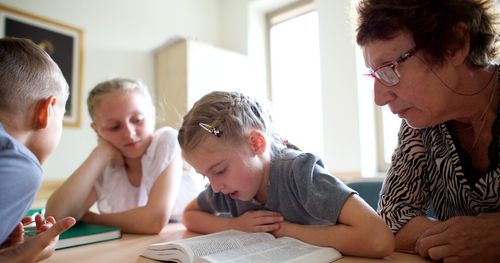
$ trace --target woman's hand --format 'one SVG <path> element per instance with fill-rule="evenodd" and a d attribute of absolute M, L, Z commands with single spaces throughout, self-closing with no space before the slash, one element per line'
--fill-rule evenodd
<path fill-rule="evenodd" d="M 500 252 L 498 248 L 500 247 L 500 213 L 491 213 L 474 217 L 468 216 L 455 217 L 434 226 L 424 232 L 417 242 L 416 249 L 419 254 L 424 257 L 429 257 L 434 260 L 442 260 L 445 262 L 497 262 L 500 257 Z"/>

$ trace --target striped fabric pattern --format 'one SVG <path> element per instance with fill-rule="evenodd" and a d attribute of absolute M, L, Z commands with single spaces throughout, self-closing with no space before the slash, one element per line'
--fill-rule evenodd
<path fill-rule="evenodd" d="M 396 232 L 414 217 L 427 214 L 431 202 L 438 220 L 445 220 L 457 216 L 474 216 L 482 213 L 500 211 L 500 169 L 499 165 L 500 155 L 499 141 L 500 133 L 500 104 L 493 130 L 494 138 L 490 146 L 490 167 L 485 174 L 470 174 L 470 169 L 464 169 L 469 165 L 463 156 L 467 156 L 453 136 L 452 132 L 447 124 L 443 123 L 430 128 L 416 129 L 409 127 L 403 119 L 399 135 L 398 145 L 392 157 L 392 164 L 383 185 L 379 202 L 379 213 L 394 233 Z"/>

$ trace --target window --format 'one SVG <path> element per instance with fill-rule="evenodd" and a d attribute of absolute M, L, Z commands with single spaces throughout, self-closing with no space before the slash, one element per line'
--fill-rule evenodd
<path fill-rule="evenodd" d="M 392 156 L 397 144 L 398 134 L 402 120 L 391 112 L 388 106 L 378 107 L 374 102 L 374 93 L 373 88 L 375 79 L 364 75 L 368 70 L 365 65 L 364 59 L 361 51 L 358 47 L 356 54 L 356 60 L 358 75 L 358 90 L 360 114 L 361 144 L 363 147 L 362 156 L 363 172 L 369 176 L 375 172 L 380 175 L 384 174 L 389 168 Z"/>
<path fill-rule="evenodd" d="M 402 120 L 391 112 L 387 106 L 382 107 L 378 107 L 376 110 L 377 115 L 380 116 L 376 119 L 377 133 L 377 141 L 378 155 L 377 153 L 378 165 L 379 171 L 387 171 L 390 165 L 391 161 L 392 154 L 396 147 L 398 138 L 397 135 L 399 131 L 401 124 Z"/>
<path fill-rule="evenodd" d="M 311 2 L 303 3 L 287 7 L 268 15 L 269 35 L 270 95 L 273 115 L 278 133 L 303 150 L 323 155 L 323 148 L 322 99 L 321 92 L 318 15 Z"/>

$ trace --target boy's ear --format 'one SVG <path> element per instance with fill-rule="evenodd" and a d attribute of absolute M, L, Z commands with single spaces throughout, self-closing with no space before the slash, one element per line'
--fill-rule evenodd
<path fill-rule="evenodd" d="M 35 128 L 40 129 L 46 128 L 48 125 L 50 118 L 53 117 L 51 114 L 54 114 L 53 109 L 56 105 L 56 97 L 54 96 L 50 96 L 46 99 L 44 99 L 40 100 L 36 106 L 35 111 Z"/>
<path fill-rule="evenodd" d="M 262 153 L 266 150 L 267 142 L 266 138 L 262 132 L 258 130 L 253 130 L 250 134 L 249 140 L 250 138 L 250 143 L 252 151 L 256 154 L 260 154 Z"/>

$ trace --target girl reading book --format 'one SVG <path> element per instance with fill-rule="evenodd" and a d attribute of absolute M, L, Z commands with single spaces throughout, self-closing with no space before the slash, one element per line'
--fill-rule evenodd
<path fill-rule="evenodd" d="M 192 169 L 183 171 L 183 162 L 178 144 L 176 140 L 177 131 L 169 127 L 164 127 L 154 131 L 155 121 L 155 109 L 146 86 L 137 81 L 126 79 L 113 79 L 99 84 L 90 92 L 87 100 L 89 113 L 92 119 L 91 126 L 98 136 L 98 144 L 83 163 L 49 199 L 46 208 L 46 214 L 60 218 L 70 215 L 84 222 L 119 227 L 123 232 L 151 234 L 160 232 L 170 219 L 179 219 L 185 206 L 202 189 L 201 176 L 193 176 Z M 98 214 L 88 210 L 97 202 Z"/>
<path fill-rule="evenodd" d="M 183 220 L 188 230 L 203 233 L 210 233 L 230 229 L 235 229 L 250 232 L 270 232 L 278 237 L 287 236 L 315 245 L 335 248 L 343 254 L 370 257 L 383 257 L 391 254 L 394 249 L 394 238 L 389 229 L 373 210 L 355 192 L 333 176 L 326 170 L 321 159 L 316 155 L 302 151 L 282 140 L 275 134 L 269 113 L 254 99 L 236 92 L 213 92 L 202 97 L 184 117 L 178 138 L 185 159 L 200 173 L 208 178 L 211 185 L 186 207 Z M 231 216 L 219 216 L 225 214 Z"/>

